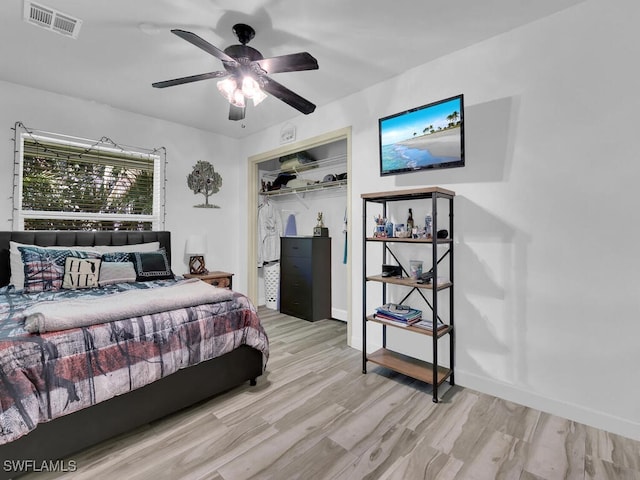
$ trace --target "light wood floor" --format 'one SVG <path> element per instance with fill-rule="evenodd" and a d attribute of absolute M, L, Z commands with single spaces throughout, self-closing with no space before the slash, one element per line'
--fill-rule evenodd
<path fill-rule="evenodd" d="M 522 479 L 640 479 L 640 443 L 457 386 L 450 389 L 439 404 L 432 404 L 428 386 L 372 366 L 366 376 L 361 373 L 361 353 L 346 346 L 346 324 L 330 320 L 311 323 L 264 309 L 259 309 L 272 344 L 267 373 L 258 379 L 258 386 L 243 385 L 237 389 L 72 457 L 79 470 L 65 475 L 31 474 L 24 479 L 60 478 L 78 480 L 111 479 L 143 480 L 184 479 L 238 480 L 245 479 L 365 479 Z"/>

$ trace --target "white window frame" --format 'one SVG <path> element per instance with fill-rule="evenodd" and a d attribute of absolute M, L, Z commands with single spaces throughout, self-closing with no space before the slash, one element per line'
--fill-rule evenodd
<path fill-rule="evenodd" d="M 165 214 L 165 181 L 166 155 L 164 147 L 153 150 L 145 150 L 133 147 L 124 147 L 111 143 L 86 140 L 47 132 L 43 133 L 37 133 L 30 131 L 19 133 L 16 126 L 16 155 L 14 181 L 13 207 L 13 230 L 23 232 L 26 219 L 96 220 L 111 221 L 128 221 L 151 222 L 153 231 L 164 230 Z M 116 153 L 123 153 L 129 156 L 137 156 L 141 158 L 152 158 L 154 163 L 153 206 L 153 214 L 149 215 L 135 214 L 117 214 L 23 210 L 22 205 L 23 184 L 24 146 L 26 138 L 33 140 L 94 150 Z"/>

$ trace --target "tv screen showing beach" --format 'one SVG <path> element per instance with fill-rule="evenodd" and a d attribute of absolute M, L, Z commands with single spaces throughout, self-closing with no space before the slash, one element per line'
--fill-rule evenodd
<path fill-rule="evenodd" d="M 386 175 L 410 172 L 423 169 L 459 167 L 464 166 L 464 148 L 463 95 L 454 97 L 379 119 L 380 161 L 380 175 Z"/>

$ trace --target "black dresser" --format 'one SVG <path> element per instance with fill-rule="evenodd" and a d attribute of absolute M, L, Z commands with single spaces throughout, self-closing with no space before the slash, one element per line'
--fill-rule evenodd
<path fill-rule="evenodd" d="M 280 294 L 280 311 L 285 314 L 312 321 L 331 318 L 331 239 L 327 237 L 281 237 Z"/>

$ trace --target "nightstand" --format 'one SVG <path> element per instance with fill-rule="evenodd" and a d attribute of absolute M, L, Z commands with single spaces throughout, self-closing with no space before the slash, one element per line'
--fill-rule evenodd
<path fill-rule="evenodd" d="M 203 274 L 184 274 L 183 276 L 186 278 L 198 278 L 212 285 L 222 288 L 232 289 L 232 278 L 234 274 L 232 273 L 220 271 L 213 271 Z"/>

